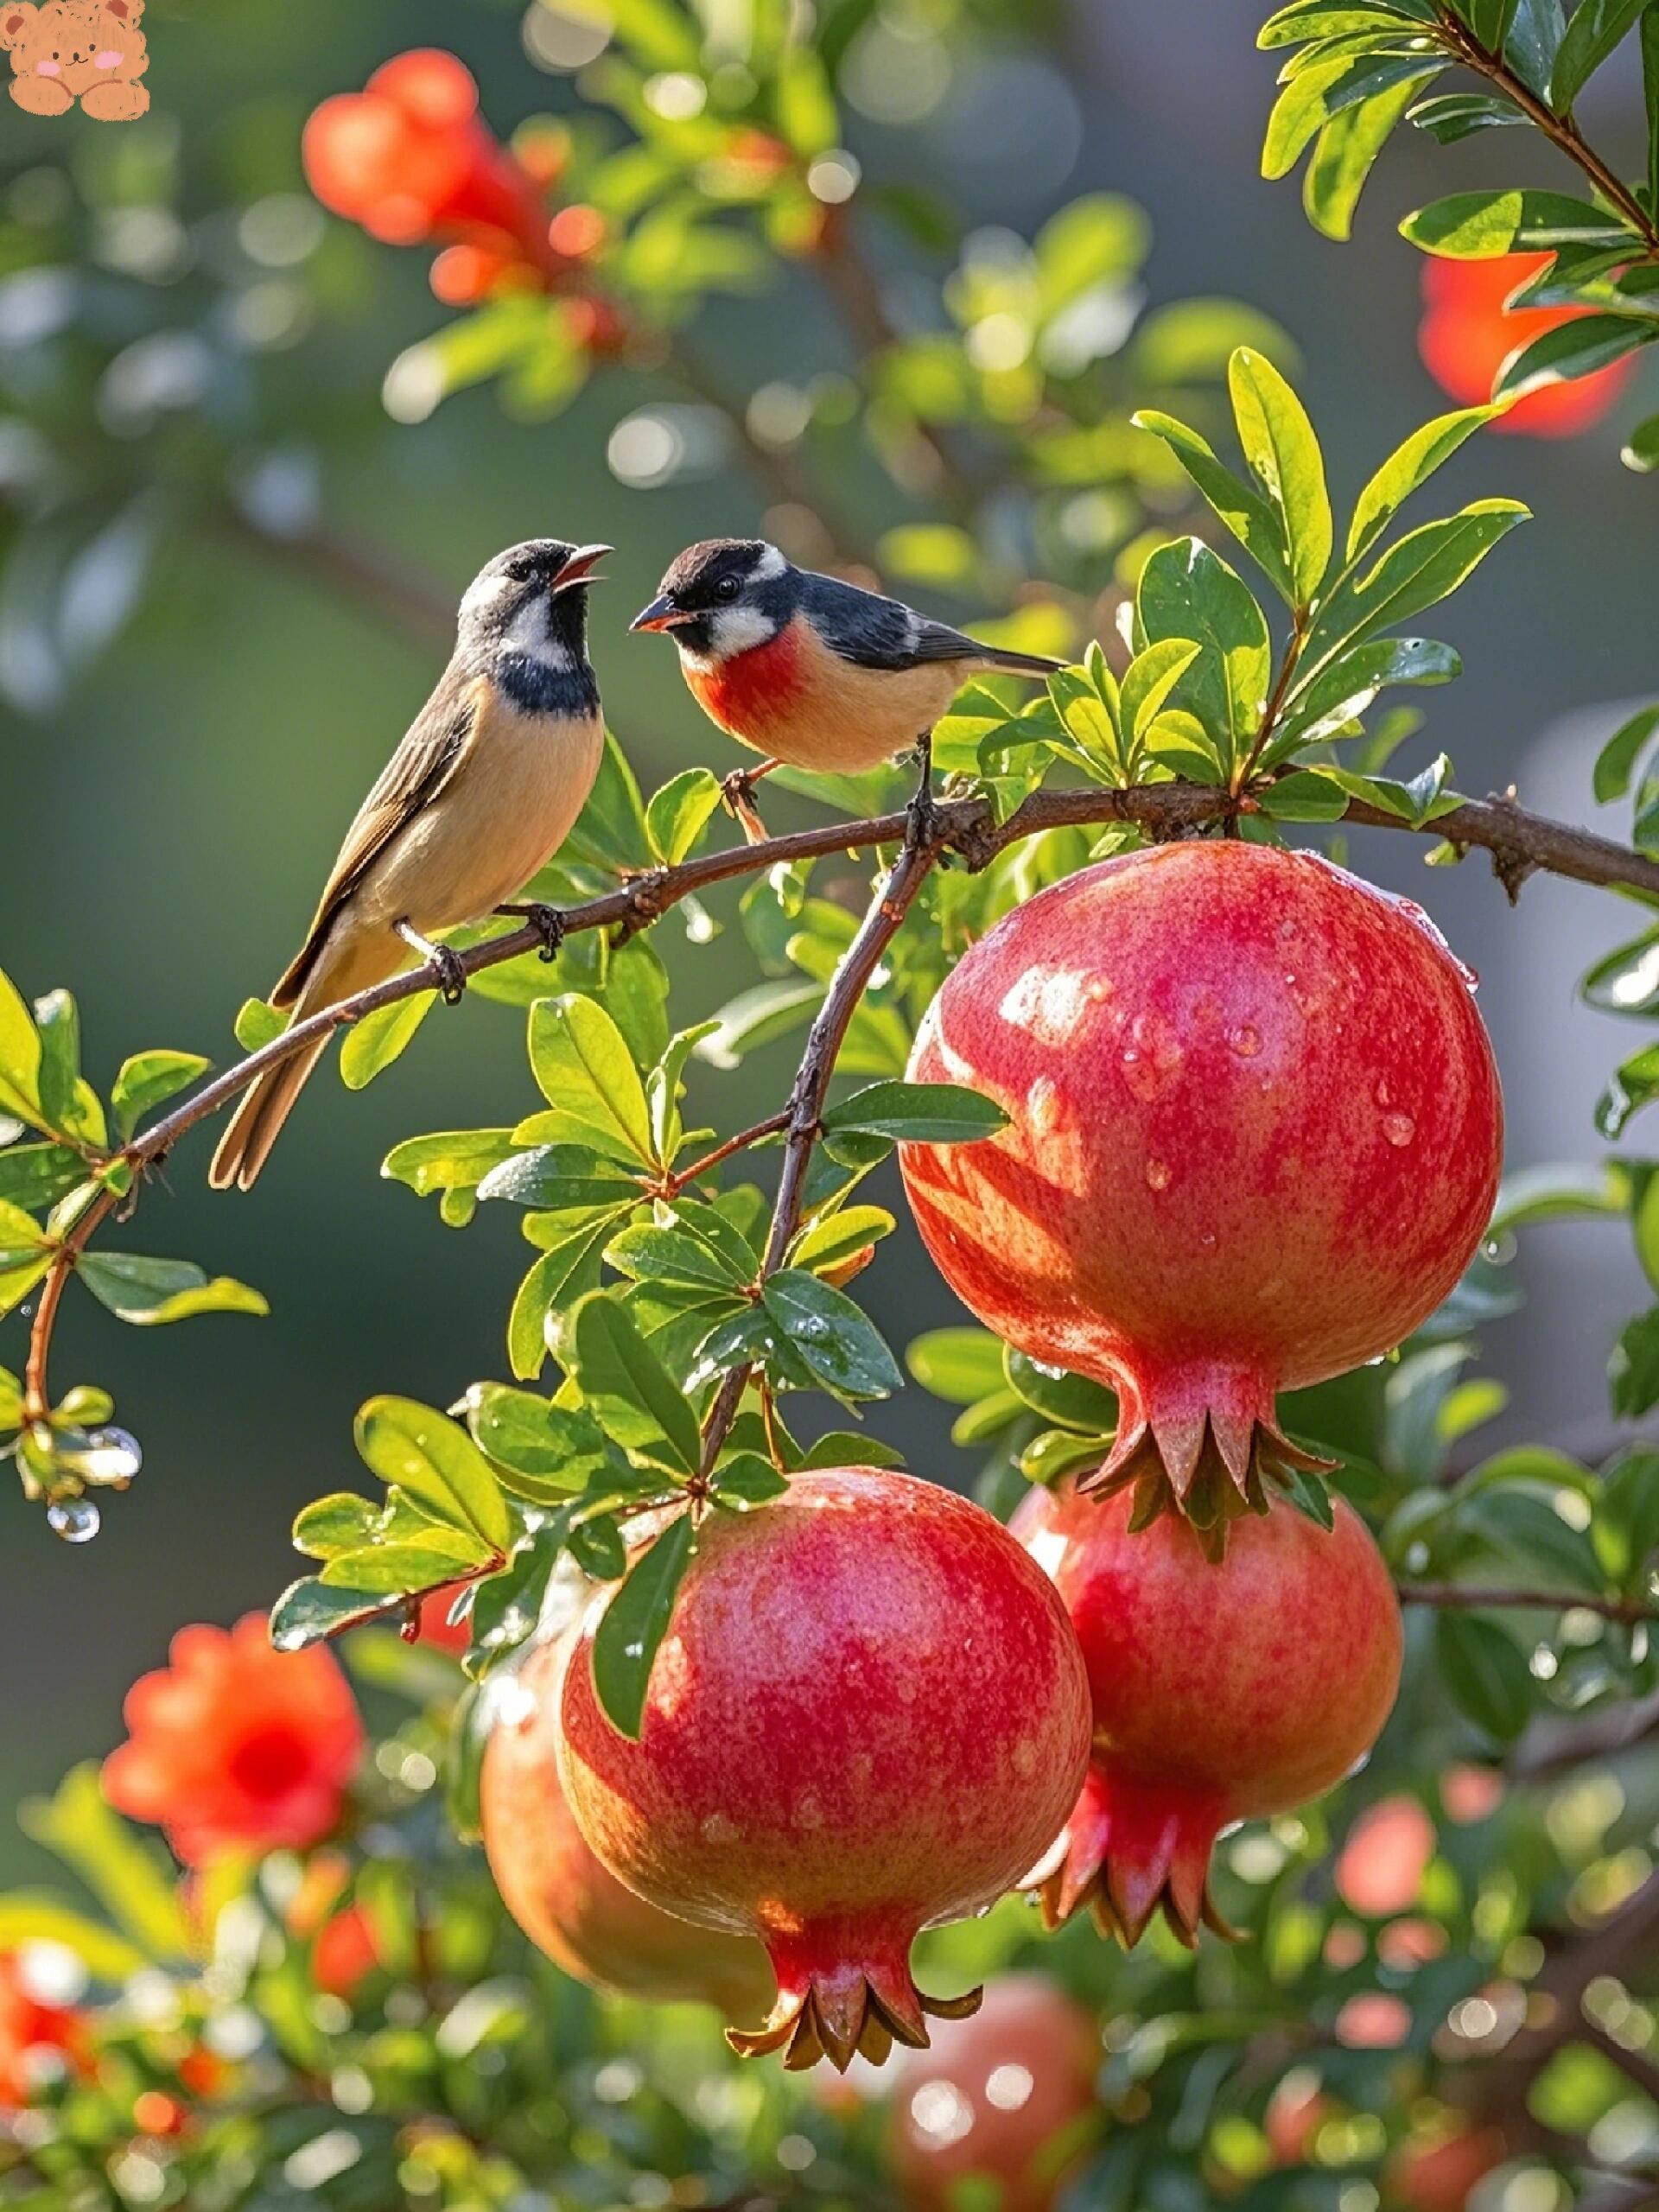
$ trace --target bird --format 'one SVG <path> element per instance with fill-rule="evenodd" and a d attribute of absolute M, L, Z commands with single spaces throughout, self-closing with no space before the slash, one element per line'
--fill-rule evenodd
<path fill-rule="evenodd" d="M 726 778 L 724 797 L 752 842 L 766 833 L 752 803 L 754 783 L 783 764 L 821 773 L 861 773 L 915 747 L 923 765 L 918 805 L 931 804 L 931 732 L 962 684 L 975 674 L 1007 673 L 1045 678 L 1062 664 L 1047 658 L 988 645 L 889 597 L 791 563 L 775 545 L 755 538 L 717 538 L 693 543 L 677 556 L 663 577 L 658 595 L 633 619 L 631 630 L 671 634 L 689 689 L 716 725 L 764 757 L 760 764 Z"/>
<path fill-rule="evenodd" d="M 434 963 L 446 1001 L 458 1001 L 467 979 L 457 953 L 432 938 L 503 907 L 560 848 L 587 799 L 601 764 L 605 738 L 597 682 L 587 654 L 587 596 L 595 563 L 613 548 L 538 537 L 506 548 L 485 565 L 461 600 L 454 651 L 437 683 L 364 801 L 346 833 L 303 944 L 270 995 L 296 1022 L 392 976 L 414 956 Z M 255 1079 L 221 1139 L 209 1170 L 212 1187 L 250 1189 L 328 1039 L 326 1034 Z M 563 927 L 554 909 L 531 905 L 505 910 L 528 914 L 552 958 Z"/>

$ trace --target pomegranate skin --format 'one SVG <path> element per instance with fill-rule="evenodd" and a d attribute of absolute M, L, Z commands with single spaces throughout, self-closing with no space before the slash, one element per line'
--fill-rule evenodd
<path fill-rule="evenodd" d="M 1200 1535 L 1174 1515 L 1134 1532 L 1132 1500 L 1123 1493 L 1100 1502 L 1069 1487 L 1031 1491 L 1010 1526 L 1055 1583 L 1078 1632 L 1093 1700 L 1093 1744 L 1087 1781 L 1065 1832 L 1062 1855 L 1037 1870 L 1047 1918 L 1054 1925 L 1090 1904 L 1103 1930 L 1133 1946 L 1160 1906 L 1174 1932 L 1191 1945 L 1201 1922 L 1229 1935 L 1208 1894 L 1210 1851 L 1224 1825 L 1290 1810 L 1335 1785 L 1371 1747 L 1394 1706 L 1403 1651 L 1399 1606 L 1382 1559 L 1362 1520 L 1339 1498 L 1329 1533 L 1284 1503 L 1237 1522 L 1221 1563 L 1206 1560 Z"/>
<path fill-rule="evenodd" d="M 1423 914 L 1315 856 L 1224 840 L 1169 845 L 1105 861 L 1037 894 L 971 947 L 946 981 L 920 1027 L 910 1076 L 969 1084 L 1004 1107 L 1009 1127 L 977 1144 L 900 1147 L 905 1184 L 923 1239 L 952 1288 L 990 1329 L 1035 1359 L 1088 1375 L 1119 1393 L 1121 1426 L 1100 1486 L 1147 1478 L 1148 1505 L 1173 1496 L 1202 1525 L 1264 1502 L 1263 1478 L 1316 1463 L 1287 1444 L 1274 1423 L 1274 1393 L 1316 1382 L 1390 1350 L 1427 1316 L 1457 1282 L 1486 1228 L 1499 1177 L 1503 1113 L 1495 1064 L 1466 977 Z"/>
<path fill-rule="evenodd" d="M 504 1689 L 501 1714 L 486 1746 L 480 1777 L 481 1824 L 486 1856 L 503 1900 L 528 1938 L 564 1972 L 589 1985 L 654 2001 L 712 2003 L 729 2019 L 755 2016 L 772 1993 L 766 1955 L 756 1942 L 693 1926 L 652 1906 L 630 1891 L 604 1866 L 581 1836 L 559 1783 L 556 1762 L 556 1686 L 562 1646 L 550 1642 L 534 1649 Z"/>
<path fill-rule="evenodd" d="M 969 2019 L 942 2024 L 926 2053 L 906 2052 L 897 2065 L 888 2141 L 890 2164 L 905 2202 L 916 2212 L 948 2212 L 969 2200 L 966 2181 L 972 2176 L 1000 2212 L 1049 2212 L 1092 2131 L 1090 2121 L 1099 2112 L 1094 2083 L 1103 2057 L 1097 2025 L 1089 2013 L 1041 1974 L 1002 1975 L 988 1986 L 981 2010 Z"/>
<path fill-rule="evenodd" d="M 609 1592 L 586 1612 L 561 1677 L 559 1777 L 583 1835 L 612 1872 L 652 1904 L 703 1926 L 761 1936 L 777 1978 L 778 1999 L 763 2029 L 728 2037 L 746 2055 L 779 2049 L 793 2069 L 826 2056 L 843 2071 L 856 2050 L 880 2063 L 894 2041 L 925 2047 L 926 2012 L 960 2016 L 979 1999 L 922 1997 L 911 1977 L 908 1949 L 922 1927 L 976 1912 L 1014 1885 L 1063 1826 L 1085 1770 L 1091 1724 L 1083 1657 L 1057 1592 L 1007 1530 L 972 1502 L 902 1473 L 855 1467 L 798 1474 L 785 1496 L 750 1516 L 709 1515 L 654 1666 L 639 1740 L 625 1739 L 606 1719 L 593 1688 L 590 1645 Z"/>

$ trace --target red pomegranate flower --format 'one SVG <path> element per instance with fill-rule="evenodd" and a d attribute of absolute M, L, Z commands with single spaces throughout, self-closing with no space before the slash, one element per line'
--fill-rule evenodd
<path fill-rule="evenodd" d="M 16 1952 L 0 1953 L 0 2109 L 15 2109 L 29 2104 L 48 2069 L 65 2066 L 77 2072 L 85 2071 L 89 2063 L 89 2042 L 85 2018 L 75 2009 L 48 2000 L 32 1984 L 26 1958 Z"/>
<path fill-rule="evenodd" d="M 363 92 L 339 94 L 322 102 L 308 120 L 302 141 L 307 181 L 321 203 L 389 244 L 410 245 L 437 240 L 473 244 L 507 264 L 548 264 L 547 219 L 539 181 L 493 134 L 479 115 L 477 83 L 456 56 L 438 49 L 417 49 L 397 56 L 374 73 Z"/>
<path fill-rule="evenodd" d="M 1509 310 L 1503 304 L 1510 293 L 1553 258 L 1546 254 L 1515 254 L 1474 263 L 1432 258 L 1424 264 L 1422 282 L 1425 311 L 1419 331 L 1419 350 L 1427 368 L 1448 395 L 1463 405 L 1484 404 L 1503 361 L 1517 348 L 1587 310 L 1567 308 Z M 1501 430 L 1556 438 L 1575 435 L 1600 420 L 1615 404 L 1635 365 L 1628 358 L 1581 378 L 1542 387 L 1524 397 L 1492 425 Z"/>
<path fill-rule="evenodd" d="M 169 1668 L 143 1676 L 129 1691 L 124 1710 L 130 1737 L 104 1761 L 104 1794 L 117 1810 L 162 1827 L 177 1856 L 188 1866 L 200 1866 L 227 1849 L 304 1848 L 334 1828 L 365 1738 L 351 1690 L 332 1655 L 320 1648 L 284 1655 L 270 1647 L 264 1615 L 249 1614 L 230 1630 L 206 1624 L 187 1625 L 172 1640 Z"/>

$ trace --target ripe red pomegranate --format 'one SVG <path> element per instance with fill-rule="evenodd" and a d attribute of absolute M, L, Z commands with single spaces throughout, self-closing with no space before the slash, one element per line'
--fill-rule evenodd
<path fill-rule="evenodd" d="M 1322 1380 L 1389 1350 L 1429 1314 L 1461 1275 L 1489 1220 L 1501 1161 L 1501 1102 L 1494 1063 L 1467 978 L 1423 914 L 1315 856 L 1230 841 L 1166 846 L 1106 861 L 1033 896 L 965 955 L 939 992 L 918 1033 L 910 1075 L 973 1085 L 1005 1108 L 1010 1126 L 978 1144 L 901 1147 L 906 1185 L 923 1238 L 952 1287 L 988 1326 L 1034 1359 L 1086 1374 L 1118 1392 L 1121 1425 L 1099 1486 L 1143 1480 L 1147 1512 L 1173 1496 L 1200 1526 L 1263 1503 L 1263 1479 L 1311 1462 L 1276 1427 L 1274 1393 Z"/>
<path fill-rule="evenodd" d="M 559 1783 L 556 1751 L 556 1684 L 563 1644 L 551 1642 L 534 1649 L 504 1689 L 502 1713 L 486 1747 L 480 1778 L 481 1822 L 486 1854 L 503 1899 L 524 1931 L 563 1970 L 586 1982 L 652 2000 L 711 2002 L 728 2018 L 753 2017 L 772 1991 L 766 1958 L 756 1942 L 692 1925 L 658 1910 L 627 1889 L 604 1866 L 581 1836 Z"/>
<path fill-rule="evenodd" d="M 1237 1522 L 1223 1561 L 1206 1564 L 1200 1535 L 1176 1515 L 1134 1533 L 1132 1501 L 1123 1494 L 1099 1502 L 1071 1489 L 1032 1491 L 1010 1526 L 1055 1582 L 1079 1636 L 1093 1697 L 1094 1740 L 1087 1781 L 1066 1830 L 1063 1856 L 1039 1871 L 1046 1914 L 1053 1925 L 1090 1902 L 1103 1929 L 1132 1946 L 1160 1905 L 1176 1934 L 1191 1945 L 1201 1921 L 1226 1935 L 1207 1888 L 1211 1848 L 1224 1824 L 1288 1810 L 1333 1786 L 1372 1745 L 1395 1701 L 1403 1649 L 1398 1604 L 1381 1555 L 1361 1520 L 1340 1500 L 1328 1534 L 1284 1502 Z"/>
<path fill-rule="evenodd" d="M 969 2177 L 999 2212 L 1049 2212 L 1090 2136 L 1096 2104 L 1095 2082 L 1102 2056 L 1098 2031 L 1090 2014 L 1040 1974 L 1014 1974 L 991 1982 L 976 2016 L 942 2024 L 926 2053 L 907 2052 L 898 2066 L 889 2133 L 889 2159 L 904 2201 L 915 2212 L 950 2212 L 969 2201 Z"/>
<path fill-rule="evenodd" d="M 745 2055 L 781 2049 L 794 2069 L 826 2055 L 843 2070 L 856 2050 L 879 2063 L 893 2042 L 926 2045 L 925 2013 L 961 2016 L 979 2000 L 919 1995 L 908 1967 L 911 1941 L 924 1926 L 973 1914 L 1012 1886 L 1058 1832 L 1084 1777 L 1090 1727 L 1083 1657 L 1056 1592 L 1006 1529 L 972 1502 L 901 1473 L 853 1467 L 799 1474 L 779 1500 L 747 1516 L 709 1516 L 655 1664 L 639 1741 L 618 1734 L 598 1705 L 588 1659 L 608 1592 L 589 1606 L 562 1677 L 559 1775 L 582 1834 L 615 1873 L 653 1904 L 709 1927 L 760 1935 L 777 1976 L 778 1999 L 764 2028 L 729 2038 Z"/>

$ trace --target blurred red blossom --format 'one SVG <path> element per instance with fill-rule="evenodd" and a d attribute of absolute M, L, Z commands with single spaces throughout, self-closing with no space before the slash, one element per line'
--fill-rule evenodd
<path fill-rule="evenodd" d="M 39 2088 L 41 2074 L 51 2069 L 85 2071 L 89 2063 L 89 2041 L 84 2017 L 73 2007 L 54 2001 L 37 1988 L 26 1954 L 0 1952 L 0 2108 L 18 2108 L 29 2103 Z"/>
<path fill-rule="evenodd" d="M 332 1654 L 321 1647 L 285 1655 L 270 1648 L 264 1615 L 249 1614 L 231 1630 L 204 1624 L 187 1625 L 172 1640 L 169 1668 L 141 1677 L 128 1694 L 124 1710 L 130 1735 L 103 1763 L 104 1794 L 116 1810 L 162 1826 L 180 1860 L 195 1867 L 232 1849 L 306 1848 L 335 1827 L 365 1738 L 351 1690 Z"/>
<path fill-rule="evenodd" d="M 1430 257 L 1424 264 L 1422 283 L 1425 312 L 1419 328 L 1419 351 L 1427 368 L 1446 392 L 1462 405 L 1484 404 L 1503 361 L 1516 349 L 1588 310 L 1568 308 L 1507 309 L 1506 298 L 1554 257 L 1544 254 L 1514 254 L 1472 263 Z M 1634 367 L 1629 358 L 1581 378 L 1541 387 L 1522 398 L 1491 425 L 1500 430 L 1558 438 L 1573 435 L 1600 420 L 1614 406 Z"/>

